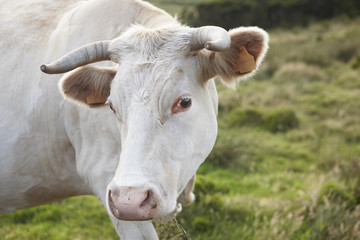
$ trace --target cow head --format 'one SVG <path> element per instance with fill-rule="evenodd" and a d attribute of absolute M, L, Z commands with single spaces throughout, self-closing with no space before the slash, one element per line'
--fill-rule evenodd
<path fill-rule="evenodd" d="M 173 25 L 154 29 L 148 29 L 141 26 L 132 26 L 119 37 L 111 41 L 93 43 L 77 49 L 51 64 L 40 66 L 45 73 L 63 73 L 75 69 L 64 76 L 59 85 L 61 91 L 68 100 L 90 107 L 101 107 L 108 104 L 116 119 L 121 136 L 121 153 L 115 175 L 107 188 L 107 207 L 116 218 L 124 220 L 168 220 L 181 210 L 181 204 L 189 204 L 194 198 L 192 193 L 195 172 L 208 155 L 213 147 L 217 133 L 217 96 L 214 82 L 210 79 L 218 75 L 227 85 L 235 85 L 237 81 L 251 76 L 260 64 L 268 48 L 268 35 L 262 30 L 255 27 L 233 29 L 229 32 L 217 27 L 190 28 L 178 25 Z M 86 64 L 104 60 L 110 60 L 117 64 L 115 68 L 100 68 Z"/>

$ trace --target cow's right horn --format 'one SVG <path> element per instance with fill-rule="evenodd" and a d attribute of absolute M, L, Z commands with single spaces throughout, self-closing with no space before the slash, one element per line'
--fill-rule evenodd
<path fill-rule="evenodd" d="M 91 63 L 107 60 L 111 60 L 108 51 L 110 41 L 99 41 L 101 42 L 96 42 L 88 44 L 76 49 L 60 58 L 54 62 L 45 65 L 41 65 L 40 69 L 44 72 L 50 74 L 58 74 L 67 72 L 81 66 Z"/>
<path fill-rule="evenodd" d="M 213 51 L 219 52 L 224 51 L 230 48 L 231 43 L 231 39 L 229 33 L 224 29 L 220 27 L 212 26 L 206 26 L 198 28 L 197 28 L 192 32 L 192 36 L 190 44 L 191 51 L 195 51 L 200 50 L 204 48 L 208 50 Z"/>

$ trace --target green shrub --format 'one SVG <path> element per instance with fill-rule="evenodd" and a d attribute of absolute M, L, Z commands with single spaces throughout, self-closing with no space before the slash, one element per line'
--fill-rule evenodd
<path fill-rule="evenodd" d="M 266 117 L 264 122 L 265 124 L 265 129 L 266 129 L 273 133 L 282 132 L 286 132 L 299 126 L 299 121 L 294 111 L 290 109 L 279 109 L 268 113 Z"/>
<path fill-rule="evenodd" d="M 229 124 L 232 126 L 239 126 L 237 127 L 246 126 L 259 126 L 263 125 L 264 122 L 262 114 L 259 110 L 255 109 L 242 109 L 238 108 L 231 112 L 229 116 Z"/>
<path fill-rule="evenodd" d="M 62 218 L 61 211 L 56 206 L 56 208 L 54 207 L 53 209 L 49 208 L 43 208 L 36 214 L 34 218 L 34 222 L 40 222 L 38 223 L 45 222 L 51 222 L 55 223 L 56 222 L 60 222 Z"/>
<path fill-rule="evenodd" d="M 347 131 L 346 131 L 344 135 L 346 143 L 352 144 L 350 143 L 356 143 L 354 144 L 360 143 L 360 131 L 357 131 L 357 129 L 351 129 Z"/>
<path fill-rule="evenodd" d="M 34 209 L 26 209 L 19 211 L 19 210 L 13 213 L 12 218 L 14 223 L 18 223 L 23 224 L 30 223 L 32 222 L 34 217 L 36 213 L 35 213 Z"/>
<path fill-rule="evenodd" d="M 202 216 L 198 216 L 197 218 L 196 216 L 192 222 L 192 225 L 195 230 L 200 232 L 204 232 L 208 231 L 213 227 L 211 221 L 207 218 Z"/>
<path fill-rule="evenodd" d="M 328 183 L 324 185 L 320 191 L 317 203 L 317 205 L 331 204 L 332 205 L 343 205 L 351 208 L 356 206 L 356 199 L 348 192 L 339 186 L 335 183 Z"/>
<path fill-rule="evenodd" d="M 228 218 L 233 221 L 242 222 L 246 220 L 249 216 L 252 216 L 252 210 L 248 207 L 250 206 L 235 205 L 237 206 L 231 206 L 227 207 L 226 213 Z"/>
<path fill-rule="evenodd" d="M 207 198 L 205 202 L 206 202 L 207 208 L 218 212 L 222 210 L 223 205 L 224 205 L 222 200 L 218 195 L 214 194 L 215 195 L 212 195 Z"/>
<path fill-rule="evenodd" d="M 357 44 L 353 44 L 349 42 L 341 45 L 335 54 L 336 59 L 337 59 L 344 62 L 348 62 L 353 58 L 356 56 L 358 47 Z"/>
<path fill-rule="evenodd" d="M 354 69 L 359 69 L 360 67 L 360 55 L 359 55 L 355 57 L 351 64 L 351 67 Z"/>
<path fill-rule="evenodd" d="M 212 151 L 208 157 L 206 161 L 216 166 L 218 166 L 224 168 L 228 167 L 233 166 L 234 163 L 239 153 L 239 148 L 234 141 L 232 141 L 225 139 L 221 139 L 221 137 L 219 137 Z"/>
<path fill-rule="evenodd" d="M 215 188 L 215 183 L 207 178 L 201 175 L 199 175 L 196 177 L 195 188 L 195 194 L 198 195 L 198 194 L 203 195 L 210 194 L 214 192 Z"/>
<path fill-rule="evenodd" d="M 295 113 L 292 109 L 282 108 L 271 110 L 269 110 L 264 113 L 257 109 L 242 109 L 238 108 L 231 112 L 229 116 L 229 120 L 228 121 L 230 126 L 234 126 L 241 127 L 245 126 L 254 127 L 260 127 L 273 133 L 282 132 L 286 132 L 299 126 L 299 120 Z"/>

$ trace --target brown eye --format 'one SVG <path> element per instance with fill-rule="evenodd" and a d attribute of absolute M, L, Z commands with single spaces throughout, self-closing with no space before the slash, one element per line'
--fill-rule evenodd
<path fill-rule="evenodd" d="M 192 105 L 192 101 L 190 97 L 180 97 L 174 104 L 172 107 L 172 113 L 175 114 L 181 112 L 187 111 L 191 106 Z"/>

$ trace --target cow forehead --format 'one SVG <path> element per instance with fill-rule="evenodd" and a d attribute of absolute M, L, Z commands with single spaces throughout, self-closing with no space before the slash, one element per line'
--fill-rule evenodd
<path fill-rule="evenodd" d="M 129 58 L 136 58 L 137 62 L 156 62 L 164 60 L 167 61 L 176 59 L 180 59 L 188 55 L 190 51 L 190 47 L 191 33 L 190 28 L 179 25 L 172 24 L 165 27 L 149 29 L 139 25 L 132 26 L 119 37 L 115 39 L 111 42 L 109 50 L 111 54 L 112 59 L 119 63 Z"/>
<path fill-rule="evenodd" d="M 182 65 L 180 61 L 159 61 L 151 63 L 146 63 L 138 62 L 134 61 L 127 62 L 120 65 L 114 82 L 124 85 L 124 84 L 128 87 L 132 87 L 136 89 L 145 88 L 150 91 L 158 89 L 166 85 L 170 85 L 173 87 L 180 86 L 184 87 L 185 81 L 194 78 L 186 75 L 192 75 L 186 66 Z M 187 74 L 185 72 L 185 71 L 189 73 Z"/>
<path fill-rule="evenodd" d="M 115 100 L 115 103 L 123 105 L 123 111 L 127 108 L 135 103 L 144 103 L 149 102 L 148 106 L 152 105 L 156 113 L 160 115 L 165 114 L 166 109 L 169 109 L 175 100 L 181 95 L 192 93 L 198 90 L 200 86 L 197 80 L 197 74 L 196 59 L 190 56 L 190 47 L 191 33 L 190 28 L 182 26 L 173 25 L 166 27 L 162 27 L 158 29 L 148 29 L 141 26 L 133 26 L 116 39 L 110 44 L 110 50 L 112 59 L 119 63 L 118 71 L 111 88 L 111 100 Z M 125 118 L 127 113 L 123 112 Z"/>
<path fill-rule="evenodd" d="M 182 69 L 177 64 L 169 65 L 164 62 L 160 63 L 150 63 L 134 65 L 130 64 L 121 65 L 111 87 L 111 100 L 116 100 L 115 102 L 124 106 L 130 107 L 130 111 L 132 108 L 134 103 L 144 104 L 155 107 L 157 109 L 151 109 L 160 114 L 162 114 L 164 109 L 169 109 L 171 104 L 181 95 L 195 93 L 199 87 L 197 81 L 186 75 Z"/>
<path fill-rule="evenodd" d="M 148 92 L 160 95 L 161 90 L 166 86 L 170 86 L 173 88 L 183 88 L 185 83 L 193 88 L 197 86 L 196 75 L 196 60 L 190 56 L 190 48 L 191 32 L 190 28 L 179 25 L 171 25 L 155 29 L 148 29 L 142 26 L 133 26 L 111 42 L 109 50 L 111 53 L 111 57 L 114 61 L 119 63 L 118 72 L 112 87 L 123 90 L 129 90 L 132 95 L 135 92 L 144 92 L 144 88 Z"/>

